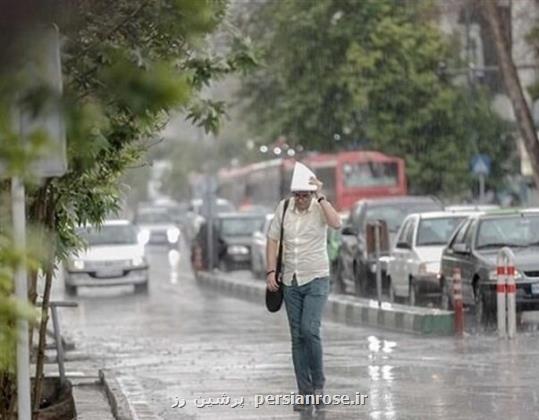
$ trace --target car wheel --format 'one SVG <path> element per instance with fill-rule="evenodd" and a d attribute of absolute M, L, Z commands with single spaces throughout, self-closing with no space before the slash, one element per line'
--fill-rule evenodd
<path fill-rule="evenodd" d="M 77 295 L 77 286 L 67 285 L 66 283 L 65 288 L 66 295 L 73 296 Z"/>
<path fill-rule="evenodd" d="M 412 306 L 416 306 L 418 303 L 418 299 L 417 286 L 415 282 L 414 283 L 413 278 L 411 278 L 409 282 L 409 305 Z"/>
<path fill-rule="evenodd" d="M 392 286 L 392 282 L 390 277 L 388 277 L 388 288 L 389 300 L 391 303 L 395 303 L 396 298 L 394 290 Z"/>
<path fill-rule="evenodd" d="M 218 264 L 219 271 L 226 272 L 230 271 L 228 265 L 224 259 L 221 259 Z"/>
<path fill-rule="evenodd" d="M 336 293 L 341 294 L 346 293 L 346 288 L 344 283 L 342 262 L 340 258 L 338 258 L 336 264 L 334 265 L 336 265 L 333 277 L 333 289 L 334 293 Z"/>
<path fill-rule="evenodd" d="M 144 294 L 148 292 L 148 282 L 144 282 L 146 283 L 139 284 L 135 284 L 134 286 L 134 290 L 136 294 Z"/>
<path fill-rule="evenodd" d="M 485 301 L 484 290 L 482 286 L 478 282 L 474 288 L 475 312 L 475 317 L 477 329 L 479 332 L 483 332 L 487 330 L 489 326 L 490 322 L 490 312 L 488 307 Z"/>
<path fill-rule="evenodd" d="M 449 287 L 446 281 L 442 279 L 441 292 L 440 301 L 440 305 L 441 309 L 447 310 L 451 310 L 452 306 L 449 291 Z"/>
<path fill-rule="evenodd" d="M 367 271 L 363 264 L 359 263 L 354 266 L 355 290 L 356 295 L 362 297 L 368 297 L 368 292 L 369 292 L 367 284 L 368 282 Z"/>

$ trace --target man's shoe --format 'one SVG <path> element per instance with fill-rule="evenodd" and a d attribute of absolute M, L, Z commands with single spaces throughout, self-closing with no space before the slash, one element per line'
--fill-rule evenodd
<path fill-rule="evenodd" d="M 315 389 L 314 394 L 314 406 L 317 411 L 321 411 L 325 409 L 327 407 L 326 406 L 323 400 L 324 394 L 323 389 Z"/>
<path fill-rule="evenodd" d="M 293 406 L 293 411 L 298 412 L 304 412 L 309 411 L 312 409 L 312 405 L 310 404 L 304 404 L 294 403 Z"/>

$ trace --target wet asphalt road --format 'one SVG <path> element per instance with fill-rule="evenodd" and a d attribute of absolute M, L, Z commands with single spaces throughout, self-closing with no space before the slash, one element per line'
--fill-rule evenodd
<path fill-rule="evenodd" d="M 310 418 L 325 419 L 536 419 L 539 411 L 539 332 L 521 332 L 516 340 L 510 342 L 491 336 L 468 336 L 460 340 L 452 338 L 425 338 L 327 322 L 323 324 L 327 395 L 347 395 L 355 399 L 356 393 L 366 394 L 365 405 L 330 405 L 324 413 L 294 414 L 290 405 L 264 405 L 255 409 L 255 395 L 290 394 L 295 388 L 290 352 L 289 334 L 284 312 L 275 315 L 266 312 L 264 306 L 220 294 L 216 291 L 199 287 L 190 270 L 187 255 L 171 255 L 164 249 L 151 249 L 151 284 L 149 295 L 134 295 L 131 287 L 81 289 L 78 298 L 79 308 L 62 310 L 62 326 L 75 339 L 77 356 L 68 365 L 69 371 L 109 368 L 116 373 L 140 418 L 187 419 L 291 419 Z M 59 280 L 56 284 L 55 296 L 62 299 L 63 291 Z M 214 406 L 196 407 L 210 402 L 211 397 Z"/>

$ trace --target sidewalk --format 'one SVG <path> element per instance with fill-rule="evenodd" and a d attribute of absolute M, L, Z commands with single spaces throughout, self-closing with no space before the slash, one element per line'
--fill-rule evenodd
<path fill-rule="evenodd" d="M 353 325 L 361 325 L 395 331 L 427 336 L 454 336 L 454 327 L 453 312 L 434 308 L 414 306 L 384 302 L 379 306 L 376 300 L 346 295 L 335 295 L 331 294 L 328 299 L 327 309 L 324 315 L 337 322 Z M 266 287 L 264 282 L 229 274 L 214 271 L 212 272 L 199 272 L 197 277 L 199 283 L 219 290 L 235 297 L 258 302 L 263 305 Z"/>
<path fill-rule="evenodd" d="M 67 354 L 68 359 L 66 362 L 66 377 L 71 382 L 73 391 L 73 396 L 77 413 L 77 420 L 115 420 L 116 418 L 113 414 L 113 410 L 106 391 L 107 387 L 105 378 L 101 376 L 99 371 L 95 370 L 94 366 L 86 368 L 80 365 L 81 361 L 69 362 L 69 351 Z M 58 377 L 58 368 L 57 364 L 49 359 L 45 365 L 45 375 L 48 377 Z M 80 370 L 71 369 L 70 364 L 77 364 L 76 369 L 83 368 Z M 126 420 L 131 417 L 122 417 L 122 420 Z"/>
<path fill-rule="evenodd" d="M 73 385 L 73 395 L 75 400 L 75 404 L 77 412 L 77 420 L 114 420 L 114 417 L 102 384 L 99 381 L 97 377 L 92 380 L 84 380 L 72 379 Z"/>

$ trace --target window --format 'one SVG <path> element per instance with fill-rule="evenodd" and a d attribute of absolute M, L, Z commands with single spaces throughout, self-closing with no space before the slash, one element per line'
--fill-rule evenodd
<path fill-rule="evenodd" d="M 416 225 L 417 223 L 416 219 L 412 219 L 408 227 L 405 238 L 405 241 L 411 248 L 413 244 L 413 238 L 415 230 Z"/>
<path fill-rule="evenodd" d="M 442 245 L 446 244 L 455 230 L 465 218 L 463 217 L 452 217 L 446 218 L 425 219 L 421 220 L 419 225 L 416 246 Z"/>
<path fill-rule="evenodd" d="M 265 220 L 261 218 L 226 218 L 221 220 L 221 232 L 222 236 L 248 236 L 255 232 L 260 230 Z"/>
<path fill-rule="evenodd" d="M 397 239 L 397 244 L 406 242 L 407 232 L 408 234 L 408 229 L 412 222 L 412 220 L 410 219 L 405 222 L 400 231 L 400 233 Z"/>
<path fill-rule="evenodd" d="M 539 238 L 539 216 L 519 216 L 487 219 L 481 221 L 478 227 L 478 231 L 476 249 L 496 248 L 500 248 L 504 246 L 526 246 L 531 243 L 536 243 Z"/>
<path fill-rule="evenodd" d="M 81 228 L 77 229 L 77 233 L 87 242 L 89 246 L 118 245 L 137 244 L 137 229 L 132 225 L 105 225 L 99 228 L 95 227 Z"/>
<path fill-rule="evenodd" d="M 469 221 L 464 223 L 458 231 L 456 235 L 451 244 L 451 246 L 452 246 L 459 243 L 464 243 L 464 238 L 469 226 L 470 226 L 471 222 L 470 223 Z"/>
<path fill-rule="evenodd" d="M 367 162 L 363 163 L 344 163 L 343 168 L 344 184 L 347 188 L 370 187 L 390 187 L 398 185 L 398 166 L 396 162 Z"/>

